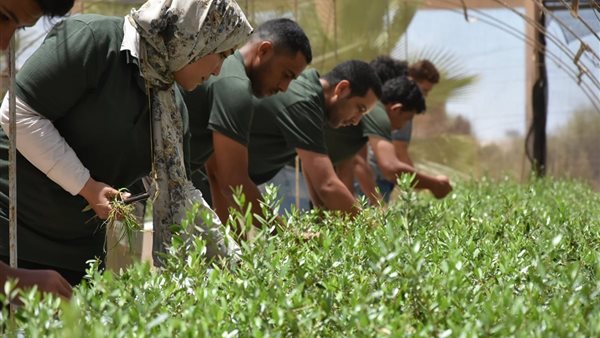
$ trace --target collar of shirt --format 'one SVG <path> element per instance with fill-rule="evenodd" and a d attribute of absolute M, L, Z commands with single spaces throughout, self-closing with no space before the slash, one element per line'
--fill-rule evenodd
<path fill-rule="evenodd" d="M 139 45 L 140 38 L 139 34 L 133 25 L 129 21 L 127 17 L 125 17 L 123 27 L 124 35 L 120 51 L 129 51 L 129 53 L 134 59 L 139 59 Z"/>

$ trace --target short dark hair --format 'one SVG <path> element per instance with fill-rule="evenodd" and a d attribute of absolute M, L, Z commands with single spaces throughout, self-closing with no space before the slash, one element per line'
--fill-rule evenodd
<path fill-rule="evenodd" d="M 418 114 L 424 112 L 426 108 L 425 99 L 421 91 L 414 80 L 409 79 L 408 77 L 402 76 L 387 81 L 382 88 L 382 95 L 380 101 L 384 104 L 394 104 L 398 103 L 402 104 L 402 111 L 414 111 Z"/>
<path fill-rule="evenodd" d="M 365 62 L 357 60 L 350 60 L 337 65 L 329 72 L 322 77 L 332 86 L 336 86 L 341 80 L 346 80 L 350 82 L 351 92 L 351 96 L 365 96 L 370 88 L 373 91 L 377 98 L 381 97 L 381 82 L 373 69 Z"/>
<path fill-rule="evenodd" d="M 402 76 L 408 76 L 408 63 L 405 61 L 401 61 L 393 58 L 389 56 L 382 55 L 377 57 L 370 62 L 370 66 L 375 70 L 375 72 L 380 79 L 382 84 L 391 79 Z"/>
<path fill-rule="evenodd" d="M 307 64 L 312 63 L 312 52 L 310 42 L 302 28 L 293 20 L 285 18 L 280 18 L 266 21 L 256 28 L 252 35 L 251 40 L 268 40 L 272 42 L 276 51 L 283 51 L 290 52 L 293 54 L 300 52 L 305 58 Z"/>
<path fill-rule="evenodd" d="M 41 10 L 44 15 L 52 17 L 63 16 L 67 14 L 74 5 L 74 0 L 36 0 Z"/>
<path fill-rule="evenodd" d="M 439 83 L 440 77 L 439 72 L 433 63 L 428 60 L 424 59 L 417 62 L 411 65 L 408 70 L 408 73 L 411 78 L 418 82 L 421 81 L 427 81 L 433 84 Z"/>

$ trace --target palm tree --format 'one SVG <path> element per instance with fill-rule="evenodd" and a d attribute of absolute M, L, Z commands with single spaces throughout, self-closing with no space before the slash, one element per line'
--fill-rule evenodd
<path fill-rule="evenodd" d="M 321 71 L 326 71 L 334 67 L 339 61 L 351 59 L 369 60 L 381 54 L 389 54 L 407 28 L 415 14 L 417 7 L 416 3 L 408 4 L 400 0 L 383 0 L 367 2 L 363 0 L 297 0 L 291 1 L 269 0 L 240 0 L 240 5 L 245 8 L 248 15 L 256 24 L 274 17 L 283 16 L 294 18 L 299 22 L 311 40 L 314 55 L 313 66 Z"/>

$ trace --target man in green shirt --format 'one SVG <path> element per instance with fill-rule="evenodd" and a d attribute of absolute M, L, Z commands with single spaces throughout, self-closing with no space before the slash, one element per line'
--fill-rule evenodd
<path fill-rule="evenodd" d="M 379 56 L 369 63 L 375 70 L 383 84 L 389 80 L 399 76 L 406 76 L 415 81 L 425 98 L 426 98 L 435 85 L 439 84 L 440 74 L 434 64 L 428 60 L 421 60 L 410 65 L 405 61 L 401 61 L 388 56 Z M 393 141 L 396 151 L 396 156 L 403 162 L 411 166 L 414 165 L 408 153 L 408 147 L 411 139 L 413 122 L 411 118 L 401 129 L 393 129 L 392 136 Z M 384 187 L 380 184 L 380 188 L 387 189 L 391 187 Z M 390 182 L 393 186 L 395 183 Z"/>
<path fill-rule="evenodd" d="M 380 81 L 368 64 L 361 61 L 348 61 L 338 65 L 322 77 L 313 69 L 307 70 L 291 85 L 288 92 L 256 102 L 255 114 L 250 133 L 248 172 L 255 184 L 261 184 L 270 179 L 297 155 L 301 161 L 306 184 L 313 204 L 318 207 L 352 213 L 358 211 L 355 198 L 339 179 L 328 156 L 323 133 L 326 125 L 336 128 L 357 124 L 363 116 L 372 109 L 381 92 Z"/>
<path fill-rule="evenodd" d="M 434 177 L 419 172 L 397 159 L 392 142 L 392 130 L 400 128 L 413 118 L 413 116 L 425 110 L 425 103 L 422 93 L 413 81 L 405 77 L 399 77 L 388 81 L 383 85 L 381 100 L 369 115 L 364 118 L 360 126 L 346 128 L 342 130 L 327 129 L 327 140 L 330 151 L 330 155 L 335 162 L 338 174 L 348 187 L 352 188 L 355 167 L 366 168 L 367 172 L 357 177 L 367 177 L 367 179 L 359 180 L 362 190 L 373 204 L 377 203 L 379 197 L 375 189 L 375 176 L 367 162 L 365 142 L 371 147 L 376 161 L 383 175 L 386 179 L 394 181 L 397 176 L 403 173 L 416 173 L 415 180 L 416 188 L 428 189 L 438 198 L 444 197 L 452 190 L 447 178 L 443 176 Z M 362 151 L 362 156 L 354 156 L 350 152 L 344 151 L 345 147 Z M 357 165 L 356 161 L 364 161 Z"/>
<path fill-rule="evenodd" d="M 248 160 L 247 149 L 250 126 L 254 113 L 254 102 L 257 98 L 269 96 L 279 92 L 285 92 L 290 84 L 305 68 L 312 60 L 312 53 L 309 40 L 299 25 L 291 20 L 282 18 L 265 22 L 257 28 L 247 43 L 224 62 L 219 76 L 210 78 L 206 83 L 192 92 L 183 94 L 190 114 L 191 144 L 191 161 L 194 184 L 198 187 L 202 187 L 204 195 L 208 195 L 203 170 L 206 164 L 213 207 L 223 222 L 227 216 L 228 206 L 234 205 L 231 187 L 242 186 L 247 201 L 256 201 L 262 196 L 250 179 L 246 170 L 239 170 L 247 167 Z M 253 213 L 261 213 L 259 204 L 252 202 Z"/>
<path fill-rule="evenodd" d="M 407 67 L 407 73 L 408 77 L 415 81 L 417 85 L 420 89 L 426 99 L 432 88 L 440 82 L 440 74 L 434 64 L 428 60 L 424 59 L 414 63 Z M 407 122 L 403 128 L 394 131 L 392 136 L 397 156 L 400 160 L 412 166 L 413 164 L 408 152 L 408 147 L 412 137 L 412 128 L 413 120 Z"/>
<path fill-rule="evenodd" d="M 421 60 L 407 67 L 408 77 L 415 81 L 426 99 L 433 87 L 439 83 L 440 77 L 439 72 L 433 63 L 428 60 Z M 392 135 L 393 142 L 395 149 L 397 158 L 403 162 L 411 166 L 414 166 L 413 162 L 409 154 L 408 149 L 412 137 L 413 121 L 410 120 L 400 129 L 393 130 Z M 386 182 L 377 182 L 380 187 L 385 186 Z M 392 189 L 395 184 L 392 184 Z"/>

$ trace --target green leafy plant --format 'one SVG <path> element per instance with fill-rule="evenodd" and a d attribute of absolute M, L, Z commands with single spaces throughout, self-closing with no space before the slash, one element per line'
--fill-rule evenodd
<path fill-rule="evenodd" d="M 133 232 L 138 232 L 143 230 L 143 227 L 140 223 L 136 214 L 135 206 L 131 203 L 127 203 L 123 196 L 129 191 L 125 188 L 121 188 L 109 202 L 111 208 L 107 218 L 102 224 L 107 230 L 115 230 L 119 233 L 118 237 L 118 241 L 127 238 L 129 248 L 132 249 Z M 92 206 L 88 205 L 81 212 L 86 212 L 92 210 Z"/>
<path fill-rule="evenodd" d="M 442 201 L 410 189 L 410 175 L 400 179 L 402 194 L 387 208 L 366 208 L 354 220 L 331 213 L 314 211 L 292 214 L 285 223 L 295 231 L 281 231 L 275 236 L 258 236 L 252 241 L 242 243 L 241 261 L 234 271 L 222 264 L 204 259 L 205 244 L 201 238 L 184 239 L 175 233 L 161 270 L 139 262 L 118 276 L 108 272 L 98 272 L 98 262 L 92 263 L 87 280 L 76 289 L 71 303 L 58 305 L 49 299 L 37 299 L 34 292 L 12 318 L 13 324 L 2 327 L 6 335 L 57 337 L 139 337 L 219 336 L 223 337 L 344 336 L 504 337 L 509 336 L 598 336 L 600 332 L 600 281 L 600 197 L 587 186 L 574 181 L 535 180 L 523 186 L 510 179 L 465 181 Z M 320 231 L 319 238 L 298 241 L 297 232 Z M 246 224 L 241 212 L 235 222 Z M 188 219 L 194 219 L 196 211 L 191 210 Z"/>

